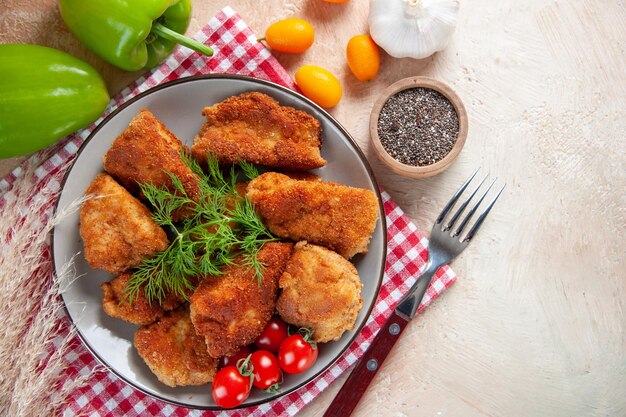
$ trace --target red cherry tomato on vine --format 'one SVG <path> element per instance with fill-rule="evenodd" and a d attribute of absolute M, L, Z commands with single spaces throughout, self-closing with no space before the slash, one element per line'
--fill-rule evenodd
<path fill-rule="evenodd" d="M 238 351 L 233 355 L 228 357 L 224 357 L 220 358 L 219 365 L 220 368 L 231 365 L 236 366 L 239 359 L 245 359 L 251 352 L 250 346 L 245 346 L 241 347 L 239 351 Z"/>
<path fill-rule="evenodd" d="M 318 356 L 318 350 L 314 342 L 311 342 L 300 334 L 294 334 L 284 340 L 280 347 L 278 355 L 279 365 L 284 372 L 291 374 L 295 374 L 303 372 L 309 369 L 315 362 Z"/>
<path fill-rule="evenodd" d="M 237 406 L 247 399 L 250 393 L 250 376 L 246 376 L 242 375 L 238 368 L 234 366 L 226 366 L 216 373 L 212 385 L 212 395 L 217 405 L 223 408 L 231 408 Z"/>
<path fill-rule="evenodd" d="M 278 360 L 274 354 L 268 351 L 261 350 L 252 353 L 250 360 L 253 366 L 254 377 L 253 384 L 256 387 L 262 389 L 267 389 L 280 381 L 281 377 L 281 372 Z"/>
<path fill-rule="evenodd" d="M 264 329 L 255 341 L 255 345 L 260 349 L 266 350 L 272 352 L 278 352 L 281 344 L 288 336 L 288 326 L 280 317 L 274 316 L 269 320 Z"/>

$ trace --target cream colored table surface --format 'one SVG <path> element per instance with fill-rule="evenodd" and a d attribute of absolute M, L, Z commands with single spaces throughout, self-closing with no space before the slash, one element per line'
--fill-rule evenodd
<path fill-rule="evenodd" d="M 622 0 L 462 0 L 457 30 L 447 50 L 425 60 L 394 59 L 384 54 L 379 78 L 367 84 L 356 81 L 350 74 L 343 55 L 349 37 L 367 30 L 368 0 L 355 0 L 339 6 L 318 1 L 196 0 L 189 34 L 194 32 L 222 7 L 231 4 L 260 35 L 272 21 L 290 16 L 305 17 L 317 28 L 315 46 L 301 56 L 278 55 L 278 59 L 292 74 L 302 64 L 320 64 L 336 74 L 344 86 L 344 98 L 331 113 L 353 134 L 368 156 L 380 182 L 424 232 L 446 200 L 468 174 L 478 166 L 507 182 L 508 188 L 476 240 L 453 265 L 460 279 L 436 302 L 410 324 L 357 409 L 357 416 L 617 416 L 626 416 L 626 278 L 625 242 L 626 216 L 626 8 Z M 449 83 L 465 102 L 469 115 L 469 136 L 463 152 L 453 166 L 439 176 L 425 180 L 407 180 L 390 173 L 378 162 L 369 147 L 368 122 L 371 107 L 380 90 L 403 77 L 428 75 Z M 3 0 L 0 10 L 0 42 L 40 43 L 62 49 L 87 60 L 102 72 L 113 94 L 139 75 L 115 70 L 90 53 L 65 29 L 53 0 Z M 320 417 L 339 388 L 345 376 L 298 415 Z M 5 175 L 19 160 L 0 160 L 0 174 Z"/>

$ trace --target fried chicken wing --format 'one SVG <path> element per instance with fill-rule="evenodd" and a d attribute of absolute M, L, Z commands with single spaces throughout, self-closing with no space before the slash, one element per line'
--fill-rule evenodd
<path fill-rule="evenodd" d="M 102 173 L 97 175 L 88 188 L 85 194 L 95 196 L 83 204 L 80 211 L 80 235 L 84 243 L 84 254 L 89 265 L 95 269 L 102 269 L 113 274 L 119 274 L 132 267 L 137 265 L 145 258 L 151 256 L 157 252 L 165 250 L 168 244 L 168 239 L 163 229 L 154 222 L 148 209 L 110 176 Z"/>
<path fill-rule="evenodd" d="M 183 161 L 181 156 L 184 146 L 176 136 L 172 133 L 147 109 L 142 109 L 138 115 L 134 117 L 127 128 L 116 139 L 104 157 L 104 169 L 118 180 L 127 189 L 132 193 L 139 194 L 139 183 L 149 183 L 159 187 L 165 186 L 171 191 L 175 190 L 168 172 L 173 174 L 180 180 L 187 195 L 193 200 L 197 201 L 200 196 L 198 184 L 199 179 Z M 182 208 L 176 211 L 173 216 L 174 220 L 179 220 L 189 214 L 189 209 Z"/>
<path fill-rule="evenodd" d="M 226 267 L 222 275 L 215 277 L 208 277 L 203 280 L 191 297 L 190 304 L 192 321 L 198 333 L 204 336 L 209 354 L 215 358 L 234 354 L 240 347 L 249 344 L 259 335 L 274 312 L 277 293 L 277 283 L 291 254 L 293 246 L 291 243 L 271 243 L 264 244 L 258 255 L 258 259 L 265 265 L 261 282 L 257 281 L 254 270 L 244 265 L 239 265 L 241 258 L 235 260 L 236 265 Z"/>
<path fill-rule="evenodd" d="M 221 164 L 233 164 L 243 160 L 253 163 L 290 170 L 308 170 L 324 166 L 327 162 L 320 156 L 321 138 L 321 130 L 319 122 L 306 112 L 286 106 L 280 106 L 276 100 L 262 93 L 252 92 L 229 98 L 202 111 L 206 120 L 195 139 L 192 148 L 193 155 L 200 163 L 205 164 L 208 151 L 216 156 Z"/>
<path fill-rule="evenodd" d="M 250 182 L 247 188 L 247 196 L 254 205 L 264 222 L 271 232 L 278 236 L 296 241 L 304 240 L 332 249 L 348 259 L 358 253 L 367 252 L 367 248 L 378 217 L 378 204 L 375 194 L 369 190 L 323 181 L 296 180 L 279 173 L 269 172 L 261 175 Z"/>
<path fill-rule="evenodd" d="M 126 297 L 126 286 L 132 274 L 130 273 L 125 273 L 112 280 L 101 284 L 100 286 L 104 296 L 102 302 L 105 313 L 112 317 L 121 319 L 134 324 L 145 325 L 152 323 L 164 315 L 166 311 L 172 310 L 176 308 L 184 302 L 183 298 L 170 293 L 159 302 L 158 300 L 148 301 L 142 287 L 131 304 Z"/>
<path fill-rule="evenodd" d="M 354 265 L 338 254 L 325 248 L 302 241 L 296 244 L 291 258 L 278 283 L 282 291 L 277 303 L 277 311 L 286 322 L 298 326 L 313 329 L 313 339 L 318 342 L 326 342 L 339 339 L 345 331 L 354 329 L 357 316 L 363 304 L 361 295 L 362 283 Z"/>
<path fill-rule="evenodd" d="M 167 314 L 157 321 L 149 325 L 140 327 L 135 334 L 134 343 L 140 356 L 161 382 L 171 387 L 207 384 L 212 381 L 217 369 L 217 360 L 208 355 L 204 338 L 196 334 L 194 327 L 189 316 L 189 309 L 186 305 Z"/>

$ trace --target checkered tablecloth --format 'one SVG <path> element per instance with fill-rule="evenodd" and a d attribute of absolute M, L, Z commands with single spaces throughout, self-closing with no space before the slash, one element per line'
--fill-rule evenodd
<path fill-rule="evenodd" d="M 238 417 L 249 416 L 293 416 L 311 401 L 360 358 L 398 301 L 411 286 L 427 258 L 426 239 L 386 192 L 382 192 L 388 228 L 388 255 L 384 281 L 374 308 L 363 330 L 347 351 L 333 366 L 314 381 L 294 392 L 270 403 L 246 409 L 220 412 L 199 411 L 172 406 L 139 392 L 109 372 L 98 372 L 87 385 L 70 395 L 64 415 L 115 416 L 204 416 L 213 415 Z M 221 11 L 195 35 L 196 39 L 214 47 L 217 53 L 210 58 L 196 54 L 185 48 L 178 48 L 164 63 L 136 81 L 113 98 L 105 114 L 91 126 L 65 139 L 46 151 L 51 155 L 36 170 L 37 182 L 33 188 L 33 195 L 45 188 L 50 198 L 50 211 L 55 201 L 54 196 L 69 162 L 73 159 L 81 144 L 106 115 L 130 98 L 160 83 L 195 74 L 224 73 L 248 75 L 273 81 L 291 88 L 296 88 L 290 76 L 264 46 L 236 12 L 228 7 Z M 72 366 L 67 372 L 68 377 L 86 372 L 96 365 L 96 361 L 76 337 L 67 353 Z M 420 309 L 422 309 L 454 282 L 456 276 L 450 268 L 445 267 L 440 270 L 428 289 Z M 19 180 L 25 168 L 25 164 L 0 181 L 0 209 L 11 194 L 11 186 Z M 36 155 L 24 163 L 31 164 L 38 160 Z"/>

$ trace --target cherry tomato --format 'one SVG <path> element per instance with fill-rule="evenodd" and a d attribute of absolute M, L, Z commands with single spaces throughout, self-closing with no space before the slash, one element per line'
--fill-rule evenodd
<path fill-rule="evenodd" d="M 251 354 L 250 360 L 253 366 L 254 377 L 253 384 L 256 387 L 262 389 L 267 389 L 281 380 L 281 372 L 278 360 L 274 354 L 265 350 L 259 350 Z"/>
<path fill-rule="evenodd" d="M 250 377 L 242 375 L 238 368 L 231 365 L 223 368 L 217 372 L 213 380 L 212 387 L 212 395 L 217 405 L 223 408 L 230 408 L 235 407 L 247 399 L 250 393 Z"/>
<path fill-rule="evenodd" d="M 266 350 L 272 352 L 278 352 L 281 344 L 288 336 L 288 326 L 279 316 L 274 316 L 269 320 L 264 329 L 255 341 L 255 345 L 260 349 Z"/>
<path fill-rule="evenodd" d="M 240 348 L 240 350 L 233 355 L 229 357 L 221 357 L 219 363 L 219 367 L 222 368 L 229 365 L 236 366 L 239 359 L 245 359 L 251 352 L 250 347 L 246 345 Z"/>
<path fill-rule="evenodd" d="M 309 369 L 315 362 L 318 356 L 318 351 L 317 347 L 300 334 L 295 334 L 290 336 L 281 344 L 278 355 L 279 364 L 281 369 L 287 373 L 291 374 L 295 374 L 303 372 Z"/>

